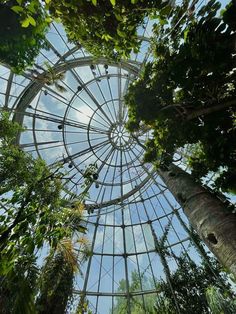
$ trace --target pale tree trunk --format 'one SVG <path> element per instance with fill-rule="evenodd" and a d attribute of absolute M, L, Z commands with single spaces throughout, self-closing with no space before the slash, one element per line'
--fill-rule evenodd
<path fill-rule="evenodd" d="M 170 191 L 182 207 L 189 221 L 201 238 L 209 248 L 210 250 L 229 271 L 233 274 L 236 280 L 236 214 L 230 213 L 227 210 L 226 205 L 219 199 L 193 180 L 190 174 L 187 173 L 178 167 L 172 164 L 167 170 L 157 170 Z"/>

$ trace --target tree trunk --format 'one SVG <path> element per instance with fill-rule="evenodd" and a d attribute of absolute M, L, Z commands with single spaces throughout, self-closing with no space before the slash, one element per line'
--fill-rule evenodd
<path fill-rule="evenodd" d="M 172 164 L 168 170 L 157 170 L 170 191 L 182 207 L 191 224 L 210 250 L 229 271 L 233 274 L 236 280 L 236 214 L 230 213 L 227 209 L 226 205 L 219 199 L 193 180 L 190 174 L 187 173 L 178 167 Z"/>

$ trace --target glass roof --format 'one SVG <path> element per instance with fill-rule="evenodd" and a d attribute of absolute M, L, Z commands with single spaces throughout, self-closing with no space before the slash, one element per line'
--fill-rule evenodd
<path fill-rule="evenodd" d="M 142 296 L 141 300 L 145 305 L 149 295 L 155 293 L 155 282 L 160 278 L 166 279 L 156 243 L 166 234 L 166 246 L 172 254 L 166 259 L 171 272 L 177 267 L 177 258 L 183 251 L 197 262 L 201 259 L 190 242 L 189 227 L 182 210 L 161 179 L 150 164 L 144 164 L 142 160 L 143 148 L 140 144 L 150 135 L 147 130 L 139 131 L 139 142 L 124 129 L 127 118 L 127 110 L 124 105 L 123 98 L 129 85 L 137 76 L 144 63 L 151 58 L 149 52 L 151 29 L 152 22 L 147 21 L 146 26 L 138 31 L 143 40 L 140 53 L 132 55 L 131 59 L 116 64 L 101 58 L 95 60 L 80 47 L 75 47 L 68 43 L 65 33 L 61 25 L 53 24 L 47 36 L 50 49 L 41 51 L 32 70 L 28 70 L 21 76 L 13 74 L 9 69 L 3 66 L 0 67 L 0 105 L 11 110 L 13 119 L 24 125 L 26 129 L 18 140 L 21 147 L 35 156 L 41 156 L 49 165 L 62 161 L 70 179 L 68 185 L 70 190 L 78 194 L 83 191 L 84 174 L 88 165 L 97 165 L 97 178 L 88 188 L 86 220 L 88 229 L 87 236 L 91 244 L 92 254 L 82 266 L 83 276 L 77 275 L 75 293 L 78 298 L 82 295 L 87 297 L 92 313 L 111 313 L 120 298 L 126 298 L 129 313 L 129 299 Z M 129 284 L 134 269 L 138 273 L 140 284 L 130 290 Z M 46 80 L 44 74 L 50 66 L 55 76 L 54 83 Z M 121 279 L 125 279 L 125 289 L 119 289 Z M 144 274 L 148 282 L 142 280 Z"/>

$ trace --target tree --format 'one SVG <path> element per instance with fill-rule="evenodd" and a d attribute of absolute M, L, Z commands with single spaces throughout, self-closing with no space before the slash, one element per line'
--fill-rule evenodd
<path fill-rule="evenodd" d="M 221 3 L 211 0 L 199 10 L 195 12 L 191 7 L 191 15 L 187 14 L 183 15 L 184 11 L 189 12 L 188 1 L 184 2 L 183 8 L 176 8 L 170 20 L 162 20 L 153 28 L 156 36 L 153 46 L 154 61 L 147 64 L 141 76 L 129 89 L 126 100 L 129 111 L 129 121 L 127 125 L 128 129 L 133 132 L 143 125 L 153 130 L 153 136 L 148 140 L 145 161 L 154 162 L 157 166 L 170 164 L 177 149 L 188 145 L 192 145 L 191 155 L 188 161 L 192 169 L 192 175 L 197 179 L 204 177 L 210 172 L 218 173 L 218 178 L 215 182 L 215 188 L 221 191 L 236 192 L 236 165 L 235 161 L 236 141 L 235 115 L 236 109 L 235 35 L 235 25 L 236 5 L 235 0 L 231 2 L 221 16 L 217 15 Z M 177 22 L 181 16 L 185 18 Z"/>
<path fill-rule="evenodd" d="M 236 7 L 235 2 L 230 3 L 222 17 L 216 17 L 220 4 L 213 0 L 194 14 L 194 8 L 191 8 L 191 19 L 182 19 L 180 23 L 176 23 L 182 15 L 182 8 L 177 8 L 170 22 L 161 20 L 156 27 L 157 39 L 155 46 L 155 61 L 146 66 L 142 77 L 131 86 L 126 97 L 126 103 L 129 108 L 129 117 L 128 128 L 133 132 L 143 126 L 153 130 L 153 135 L 147 143 L 146 161 L 154 162 L 161 176 L 169 189 L 183 208 L 189 220 L 201 238 L 225 266 L 236 276 L 236 257 L 235 253 L 236 241 L 236 215 L 228 212 L 228 206 L 215 197 L 193 179 L 206 175 L 209 171 L 221 172 L 220 178 L 214 182 L 218 189 L 230 191 L 234 190 L 235 156 L 236 147 L 235 110 L 236 95 L 234 66 L 235 62 L 235 24 L 234 19 Z M 199 145 L 200 155 L 191 155 L 193 171 L 191 176 L 171 163 L 177 149 L 187 144 Z M 173 33 L 168 34 L 174 23 L 175 27 Z M 186 0 L 183 10 L 189 9 Z"/>
<path fill-rule="evenodd" d="M 93 55 L 97 57 L 103 56 L 114 59 L 118 59 L 129 56 L 133 49 L 136 53 L 141 42 L 138 37 L 137 32 L 137 27 L 145 24 L 144 18 L 150 13 L 157 9 L 161 10 L 167 6 L 168 2 L 149 0 L 121 0 L 117 1 L 113 0 L 96 0 L 86 1 L 87 0 L 78 1 L 74 0 L 69 2 L 56 0 L 50 2 L 49 10 L 52 16 L 60 19 L 66 30 L 68 36 L 70 40 L 82 46 Z"/>
<path fill-rule="evenodd" d="M 147 289 L 156 289 L 157 296 L 155 295 L 151 295 L 145 298 L 145 307 L 143 301 L 142 296 L 131 298 L 130 303 L 131 313 L 147 313 L 170 314 L 176 314 L 176 305 L 174 299 L 173 292 L 178 303 L 179 309 L 183 314 L 205 313 L 209 313 L 209 307 L 212 307 L 213 302 L 212 301 L 214 295 L 214 300 L 228 308 L 233 308 L 234 301 L 229 301 L 235 299 L 235 295 L 232 291 L 230 286 L 227 282 L 227 278 L 215 258 L 209 258 L 210 266 L 202 260 L 201 265 L 197 265 L 184 254 L 182 254 L 177 259 L 178 266 L 176 270 L 171 273 L 171 278 L 172 287 L 170 287 L 169 283 L 163 280 L 155 281 L 157 282 L 155 287 L 150 284 L 150 279 L 142 273 L 141 278 L 144 290 Z M 140 278 L 138 272 L 133 270 L 131 277 L 129 290 L 132 292 L 136 290 L 141 290 Z M 127 313 L 128 309 L 126 299 L 124 298 L 119 298 L 114 308 L 113 312 L 118 314 Z M 118 291 L 126 291 L 126 284 L 124 279 L 122 279 L 119 284 Z M 219 296 L 211 292 L 213 288 L 219 295 Z M 224 312 L 229 314 L 234 312 Z M 214 314 L 219 313 L 213 311 Z M 222 298 L 224 301 L 220 302 Z"/>
<path fill-rule="evenodd" d="M 0 302 L 1 314 L 35 314 L 35 297 L 37 293 L 37 282 L 38 278 L 39 270 L 36 264 L 36 257 L 31 254 L 27 253 L 22 255 L 14 262 L 14 266 L 6 272 L 2 272 L 4 265 L 1 265 L 0 280 Z M 6 262 L 5 268 L 9 267 Z M 1 264 L 3 261 L 1 258 Z"/>
<path fill-rule="evenodd" d="M 40 49 L 47 47 L 45 35 L 50 21 L 44 8 L 40 1 L 36 0 L 26 1 L 7 0 L 5 1 L 1 1 L 0 6 L 0 17 L 1 21 L 0 38 L 0 61 L 6 64 L 16 73 L 20 73 L 27 67 L 32 65 L 36 57 L 39 53 Z"/>
<path fill-rule="evenodd" d="M 229 285 L 225 276 L 223 276 L 219 263 L 214 258 L 210 258 L 210 266 L 204 262 L 197 266 L 193 261 L 190 261 L 186 255 L 181 255 L 178 259 L 178 267 L 175 271 L 171 273 L 172 290 L 168 283 L 162 280 L 157 283 L 157 289 L 160 293 L 157 299 L 157 313 L 161 313 L 160 310 L 165 303 L 172 310 L 167 314 L 175 313 L 175 304 L 173 296 L 173 290 L 181 313 L 185 314 L 204 313 L 209 313 L 209 307 L 205 293 L 207 288 L 210 286 L 214 286 L 229 297 L 235 297 Z"/>
<path fill-rule="evenodd" d="M 29 250 L 34 251 L 35 248 L 42 246 L 42 242 L 47 239 L 53 244 L 53 240 L 54 228 L 58 228 L 58 233 L 60 230 L 60 220 L 57 221 L 60 212 L 65 206 L 65 201 L 60 197 L 63 186 L 62 180 L 64 173 L 60 171 L 62 165 L 57 165 L 51 169 L 48 168 L 43 160 L 39 158 L 35 159 L 29 154 L 22 151 L 18 146 L 14 145 L 14 139 L 20 128 L 17 124 L 8 120 L 8 114 L 2 112 L 2 118 L 1 122 L 2 130 L 2 135 L 0 149 L 0 172 L 1 184 L 0 188 L 1 202 L 4 211 L 1 215 L 0 242 L 0 246 L 2 253 L 7 248 L 13 251 L 17 246 L 23 244 L 29 246 Z M 9 241 L 15 241 L 12 247 L 9 246 Z"/>
<path fill-rule="evenodd" d="M 236 279 L 236 256 L 235 252 L 236 242 L 236 216 L 227 205 L 208 190 L 195 181 L 192 176 L 184 171 L 180 168 L 172 164 L 165 169 L 161 168 L 158 171 L 168 188 L 182 207 L 191 224 L 199 236 L 216 256 L 228 271 L 232 272 L 232 273 Z"/>
<path fill-rule="evenodd" d="M 69 239 L 76 235 L 79 239 L 81 233 L 85 233 L 86 229 L 82 220 L 83 207 L 79 201 L 69 201 L 62 198 L 62 192 L 66 192 L 62 179 L 64 178 L 65 174 L 61 169 L 61 165 L 56 165 L 55 168 L 49 168 L 41 158 L 35 159 L 27 153 L 22 151 L 19 146 L 14 145 L 16 134 L 23 129 L 16 123 L 9 121 L 9 114 L 5 112 L 1 112 L 0 128 L 0 176 L 1 180 L 0 185 L 0 196 L 1 212 L 0 219 L 1 223 L 0 230 L 0 280 L 1 284 L 0 293 L 0 302 L 3 313 L 22 314 L 34 313 L 35 309 L 34 301 L 37 294 L 36 278 L 38 277 L 36 263 L 37 258 L 36 253 L 46 244 L 50 247 L 53 255 L 58 256 L 59 248 Z M 66 257 L 63 253 L 62 257 Z"/>
<path fill-rule="evenodd" d="M 40 280 L 40 293 L 37 302 L 37 306 L 38 314 L 48 314 L 46 313 L 64 314 L 69 305 L 69 303 L 72 299 L 74 277 L 76 272 L 80 270 L 81 265 L 88 255 L 88 241 L 84 238 L 80 237 L 76 242 L 81 244 L 79 252 L 76 251 L 71 239 L 65 239 L 60 242 L 56 250 L 52 251 L 47 258 L 44 266 L 42 269 L 42 274 Z"/>
<path fill-rule="evenodd" d="M 149 296 L 145 296 L 145 307 L 144 305 L 142 296 L 131 297 L 130 302 L 130 309 L 132 314 L 144 314 L 146 313 L 155 314 L 154 307 L 156 297 L 157 296 L 153 294 Z M 131 277 L 129 285 L 129 291 L 130 293 L 144 289 L 153 289 L 155 288 L 150 279 L 142 272 L 139 277 L 139 272 L 135 270 L 131 273 Z M 127 299 L 123 297 L 119 297 L 121 298 L 117 298 L 117 301 L 113 309 L 112 313 L 117 314 L 125 314 L 128 312 L 128 308 Z M 118 292 L 126 292 L 126 280 L 122 279 L 119 283 Z"/>

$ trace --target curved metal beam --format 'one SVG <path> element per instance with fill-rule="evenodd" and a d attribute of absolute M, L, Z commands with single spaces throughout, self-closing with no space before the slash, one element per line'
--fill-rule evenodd
<path fill-rule="evenodd" d="M 112 205 L 121 203 L 122 202 L 137 192 L 150 180 L 150 176 L 147 176 L 142 182 L 130 191 L 122 196 L 115 199 L 98 204 L 85 204 L 85 209 L 89 211 L 90 212 L 94 210 L 95 209 L 104 208 Z M 155 172 L 153 169 L 152 174 L 152 176 Z"/>
<path fill-rule="evenodd" d="M 14 105 L 14 110 L 13 121 L 18 122 L 21 126 L 23 123 L 24 115 L 22 114 L 27 108 L 37 95 L 41 89 L 44 85 L 43 83 L 36 81 L 32 81 L 22 92 L 19 96 L 17 100 Z M 93 57 L 84 57 L 71 60 L 58 64 L 53 67 L 53 71 L 57 74 L 70 70 L 76 67 L 80 67 L 93 64 L 106 64 L 112 66 L 117 66 L 117 62 L 109 61 L 105 58 L 98 58 L 95 62 Z M 133 61 L 120 61 L 119 66 L 123 69 L 129 71 L 131 74 L 136 75 L 138 74 L 140 63 Z M 20 133 L 16 139 L 16 143 L 19 143 L 20 137 Z M 43 72 L 46 73 L 47 71 Z"/>

